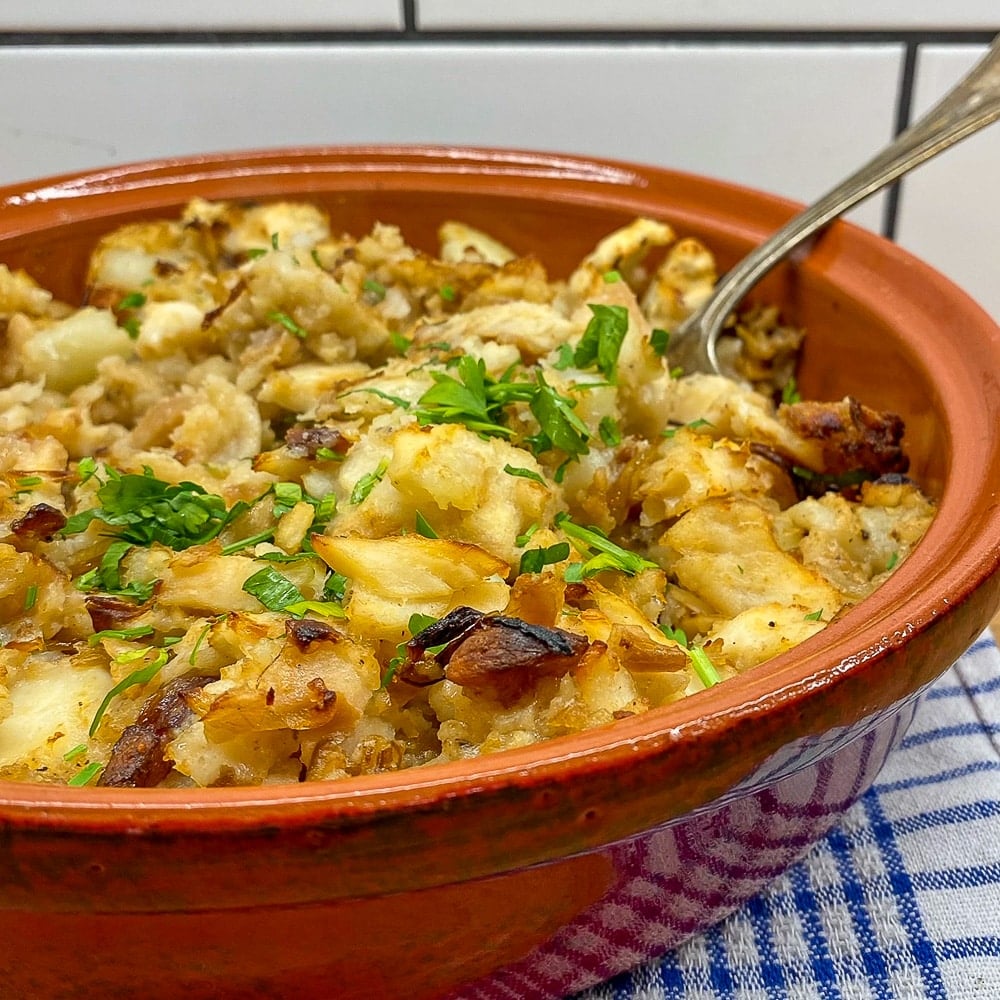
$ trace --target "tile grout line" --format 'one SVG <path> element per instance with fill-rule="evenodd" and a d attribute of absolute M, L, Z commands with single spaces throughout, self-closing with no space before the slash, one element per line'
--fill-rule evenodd
<path fill-rule="evenodd" d="M 918 45 L 922 42 L 944 44 L 979 44 L 991 42 L 994 32 L 976 29 L 936 31 L 893 30 L 795 29 L 568 29 L 424 30 L 419 27 L 418 0 L 400 0 L 403 25 L 397 29 L 259 29 L 89 30 L 20 30 L 0 29 L 0 47 L 103 46 L 170 44 L 197 46 L 204 45 L 343 44 L 456 45 L 479 43 L 538 46 L 558 44 L 591 46 L 621 44 L 644 45 L 857 45 L 890 44 Z"/>
<path fill-rule="evenodd" d="M 911 41 L 906 44 L 898 89 L 894 136 L 898 136 L 908 127 L 911 121 L 919 47 L 918 43 Z M 890 186 L 886 193 L 883 211 L 882 235 L 891 240 L 895 240 L 898 226 L 900 207 L 905 181 L 901 179 Z"/>

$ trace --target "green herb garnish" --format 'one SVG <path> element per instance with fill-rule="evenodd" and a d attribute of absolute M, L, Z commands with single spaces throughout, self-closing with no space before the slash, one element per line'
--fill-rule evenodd
<path fill-rule="evenodd" d="M 99 631 L 88 637 L 88 645 L 95 646 L 105 639 L 117 639 L 128 641 L 154 634 L 154 629 L 148 625 L 141 625 L 122 629 L 106 629 Z"/>
<path fill-rule="evenodd" d="M 112 700 L 129 688 L 146 684 L 156 676 L 168 660 L 168 653 L 163 649 L 155 650 L 145 648 L 125 653 L 115 658 L 115 663 L 124 663 L 131 662 L 145 656 L 152 652 L 156 654 L 152 661 L 133 671 L 111 689 L 105 696 L 97 710 L 89 729 L 89 735 L 93 736 L 97 731 L 99 724 Z"/>
<path fill-rule="evenodd" d="M 659 568 L 657 564 L 615 544 L 597 526 L 583 527 L 573 522 L 564 511 L 555 516 L 555 523 L 570 539 L 579 552 L 588 557 L 584 563 L 572 563 L 567 566 L 565 576 L 566 582 L 577 582 L 603 571 L 616 570 L 632 576 L 650 568 Z"/>
<path fill-rule="evenodd" d="M 426 538 L 435 539 L 439 537 L 438 535 L 420 511 L 415 511 L 415 529 L 417 533 Z"/>
<path fill-rule="evenodd" d="M 176 551 L 211 541 L 233 520 L 247 509 L 247 504 L 238 503 L 228 510 L 222 497 L 207 492 L 200 485 L 190 482 L 170 484 L 155 478 L 148 469 L 141 475 L 128 473 L 123 474 L 109 468 L 107 472 L 109 478 L 96 492 L 101 506 L 72 515 L 62 530 L 62 534 L 74 534 L 85 530 L 94 519 L 122 529 L 118 534 L 121 539 L 140 546 L 147 546 L 156 541 Z"/>
<path fill-rule="evenodd" d="M 309 333 L 303 328 L 291 317 L 286 313 L 281 311 L 273 311 L 266 314 L 269 321 L 278 323 L 291 333 L 300 339 L 306 339 Z"/>
<path fill-rule="evenodd" d="M 703 647 L 692 646 L 683 630 L 665 625 L 659 625 L 660 629 L 664 635 L 682 647 L 687 655 L 693 669 L 706 689 L 719 683 L 721 679 L 715 666 Z"/>
<path fill-rule="evenodd" d="M 621 442 L 622 438 L 621 431 L 615 419 L 610 416 L 605 416 L 600 420 L 598 432 L 602 440 L 607 447 L 617 447 Z"/>
<path fill-rule="evenodd" d="M 628 310 L 622 306 L 612 305 L 588 304 L 593 316 L 575 350 L 574 361 L 578 368 L 584 369 L 595 365 L 610 383 L 614 384 L 616 380 L 618 356 L 623 342 L 628 330 Z"/>
<path fill-rule="evenodd" d="M 506 474 L 516 477 L 525 478 L 536 482 L 544 486 L 546 485 L 545 479 L 537 472 L 528 468 L 516 467 L 506 464 L 503 470 Z"/>
<path fill-rule="evenodd" d="M 570 555 L 570 546 L 568 542 L 561 542 L 545 548 L 535 548 L 527 550 L 521 556 L 518 573 L 520 574 L 541 572 L 544 566 L 554 564 L 565 561 Z"/>
<path fill-rule="evenodd" d="M 84 767 L 75 775 L 67 781 L 67 785 L 71 787 L 83 787 L 89 784 L 92 780 L 98 776 L 105 766 L 98 762 L 91 762 Z"/>
<path fill-rule="evenodd" d="M 33 609 L 37 601 L 38 593 L 38 584 L 30 584 L 26 589 L 23 607 L 25 611 L 29 611 Z"/>
<path fill-rule="evenodd" d="M 362 476 L 353 487 L 349 500 L 350 504 L 357 505 L 363 502 L 368 496 L 376 485 L 383 479 L 388 467 L 388 460 L 383 459 L 373 471 Z"/>
<path fill-rule="evenodd" d="M 254 597 L 270 611 L 283 611 L 291 605 L 306 601 L 304 596 L 292 581 L 269 565 L 253 574 L 243 583 L 242 590 Z"/>
<path fill-rule="evenodd" d="M 665 356 L 668 349 L 670 338 L 669 332 L 661 328 L 653 328 L 650 334 L 649 343 L 654 352 L 661 357 Z"/>
<path fill-rule="evenodd" d="M 96 590 L 106 593 L 131 598 L 143 604 L 150 599 L 155 588 L 155 582 L 135 582 L 125 585 L 121 579 L 120 563 L 133 546 L 130 542 L 118 540 L 112 542 L 103 555 L 98 565 L 75 580 L 74 584 L 77 589 L 85 592 Z"/>
<path fill-rule="evenodd" d="M 796 378 L 793 374 L 784 385 L 781 394 L 782 403 L 788 405 L 801 402 L 801 396 L 798 390 Z"/>

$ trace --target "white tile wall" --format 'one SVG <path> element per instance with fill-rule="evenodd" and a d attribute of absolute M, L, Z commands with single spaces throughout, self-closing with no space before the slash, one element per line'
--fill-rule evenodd
<path fill-rule="evenodd" d="M 837 46 L 520 45 L 496 43 L 410 46 L 341 45 L 10 48 L 0 51 L 0 93 L 19 92 L 19 101 L 0 107 L 0 182 L 158 155 L 300 143 L 445 142 L 539 148 L 633 159 L 715 175 L 806 201 L 890 138 L 903 47 L 897 44 Z M 878 200 L 859 209 L 858 220 L 875 229 L 881 222 Z"/>
<path fill-rule="evenodd" d="M 398 0 L 246 0 L 167 0 L 153 3 L 148 0 L 98 0 L 54 2 L 50 0 L 4 0 L 0 6 L 0 30 L 21 31 L 95 31 L 215 29 L 248 30 L 286 29 L 401 29 L 402 9 Z"/>
<path fill-rule="evenodd" d="M 901 196 L 897 240 L 904 246 L 952 278 L 1000 320 L 1000 122 L 919 168 L 905 180 Z M 983 46 L 925 46 L 919 53 L 915 94 L 915 112 L 924 111 L 983 54 Z"/>
<path fill-rule="evenodd" d="M 992 28 L 1000 23 L 997 0 L 955 0 L 945 5 L 938 0 L 869 0 L 865 4 L 846 3 L 841 0 L 759 0 L 750 4 L 745 0 L 583 0 L 551 0 L 547 4 L 534 0 L 460 0 L 417 0 L 418 25 L 424 29 L 605 28 L 632 29 L 652 28 L 745 30 L 750 29 L 905 29 Z"/>

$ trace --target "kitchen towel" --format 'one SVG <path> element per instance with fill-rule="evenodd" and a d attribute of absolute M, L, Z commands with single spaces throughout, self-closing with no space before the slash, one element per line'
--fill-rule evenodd
<path fill-rule="evenodd" d="M 579 994 L 577 1000 L 974 1000 L 1000 1000 L 1000 651 L 988 631 L 930 688 L 901 744 L 893 751 L 871 789 L 845 815 L 838 827 L 766 890 L 711 930 L 694 938 L 662 958 Z"/>

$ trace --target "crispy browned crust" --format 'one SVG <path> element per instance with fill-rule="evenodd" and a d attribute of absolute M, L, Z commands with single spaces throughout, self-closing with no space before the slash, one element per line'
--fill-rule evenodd
<path fill-rule="evenodd" d="M 779 417 L 789 428 L 802 437 L 816 441 L 821 445 L 824 468 L 812 471 L 835 475 L 861 470 L 875 477 L 889 473 L 906 473 L 909 463 L 901 445 L 904 429 L 903 419 L 893 413 L 877 411 L 863 405 L 850 396 L 839 402 L 803 402 L 782 406 L 779 410 Z"/>

